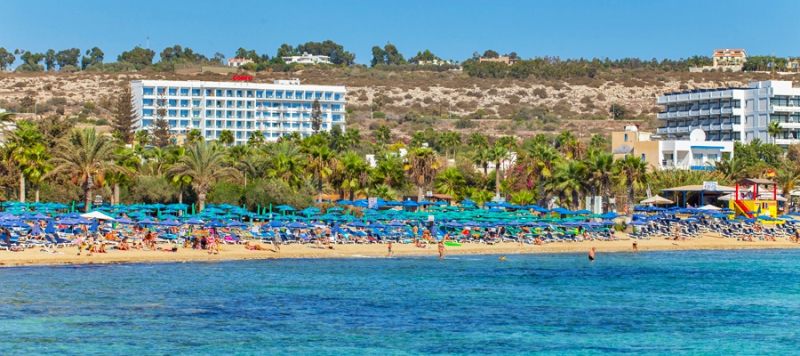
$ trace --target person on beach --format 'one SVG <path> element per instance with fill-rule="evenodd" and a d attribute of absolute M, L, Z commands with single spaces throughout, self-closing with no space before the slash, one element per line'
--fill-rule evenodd
<path fill-rule="evenodd" d="M 127 240 L 123 239 L 117 247 L 118 250 L 123 251 L 129 251 L 130 249 L 129 244 L 128 246 Z"/>
<path fill-rule="evenodd" d="M 77 255 L 80 256 L 83 248 L 83 239 L 82 235 L 79 234 L 76 239 L 76 244 L 78 248 L 78 252 Z"/>
<path fill-rule="evenodd" d="M 796 243 L 800 242 L 800 229 L 795 229 L 794 234 L 794 241 L 792 241 Z"/>
<path fill-rule="evenodd" d="M 209 236 L 207 244 L 207 250 L 209 255 L 213 254 L 211 253 L 217 254 L 218 252 L 218 248 L 216 248 L 216 246 L 217 242 L 215 237 L 211 236 Z"/>
<path fill-rule="evenodd" d="M 389 242 L 388 247 L 388 252 L 387 257 L 389 257 L 393 256 L 392 246 L 392 242 Z"/>
<path fill-rule="evenodd" d="M 523 232 L 520 232 L 517 237 L 518 243 L 518 244 L 521 248 L 524 244 L 524 236 Z"/>
<path fill-rule="evenodd" d="M 634 240 L 632 244 L 633 253 L 634 252 L 638 252 L 638 245 L 636 240 Z"/>
<path fill-rule="evenodd" d="M 267 250 L 260 245 L 259 244 L 251 245 L 249 241 L 248 240 L 245 244 L 244 248 L 247 250 L 256 251 L 264 251 Z"/>
<path fill-rule="evenodd" d="M 590 262 L 593 262 L 595 258 L 595 247 L 592 247 L 590 251 L 589 252 L 588 257 Z"/>
<path fill-rule="evenodd" d="M 272 242 L 276 253 L 280 253 L 281 249 L 280 247 L 281 243 L 279 235 L 276 233 L 274 233 L 273 236 Z"/>
<path fill-rule="evenodd" d="M 443 259 L 444 250 L 446 249 L 444 243 L 441 241 L 439 241 L 438 246 L 439 258 L 440 260 Z"/>

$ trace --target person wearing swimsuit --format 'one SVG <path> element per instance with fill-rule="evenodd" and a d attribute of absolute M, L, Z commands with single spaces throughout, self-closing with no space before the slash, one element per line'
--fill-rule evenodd
<path fill-rule="evenodd" d="M 593 246 L 589 252 L 589 253 L 588 257 L 590 262 L 593 262 L 595 258 L 595 249 Z"/>

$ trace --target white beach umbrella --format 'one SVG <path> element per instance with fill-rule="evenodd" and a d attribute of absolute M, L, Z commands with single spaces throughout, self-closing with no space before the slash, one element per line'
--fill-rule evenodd
<path fill-rule="evenodd" d="M 91 219 L 106 220 L 113 220 L 115 219 L 111 217 L 98 211 L 94 211 L 87 213 L 79 215 L 84 218 L 88 219 L 93 218 Z"/>
<path fill-rule="evenodd" d="M 711 205 L 706 205 L 699 208 L 697 209 L 702 210 L 721 210 L 721 208 Z"/>
<path fill-rule="evenodd" d="M 674 201 L 665 198 L 658 195 L 656 195 L 652 197 L 639 202 L 642 204 L 653 204 L 657 205 L 664 204 L 672 204 L 673 202 Z"/>

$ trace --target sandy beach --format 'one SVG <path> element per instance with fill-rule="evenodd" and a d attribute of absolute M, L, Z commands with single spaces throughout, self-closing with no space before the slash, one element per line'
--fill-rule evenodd
<path fill-rule="evenodd" d="M 248 251 L 241 245 L 222 245 L 218 255 L 209 255 L 206 251 L 181 249 L 177 252 L 145 251 L 123 251 L 111 250 L 107 253 L 88 256 L 85 251 L 78 257 L 76 247 L 60 248 L 56 249 L 60 254 L 42 253 L 38 247 L 19 252 L 0 252 L 0 266 L 10 267 L 16 266 L 125 263 L 211 261 L 292 258 L 384 258 L 387 253 L 387 245 L 377 244 L 335 245 L 333 250 L 327 250 L 305 245 L 282 245 L 280 253 L 269 251 Z M 604 253 L 612 252 L 631 251 L 632 240 L 624 238 L 616 241 L 596 241 L 551 243 L 543 246 L 529 245 L 519 246 L 515 243 L 502 243 L 494 245 L 478 244 L 464 244 L 460 246 L 447 247 L 445 255 L 467 255 L 472 254 L 505 255 L 545 253 L 585 253 L 592 247 L 596 247 L 599 257 Z M 800 248 L 800 244 L 791 243 L 787 240 L 746 242 L 708 236 L 677 242 L 663 239 L 637 240 L 639 251 L 705 250 L 744 249 L 775 249 Z M 393 244 L 394 258 L 425 256 L 433 258 L 437 257 L 436 245 L 432 245 L 427 248 L 418 248 L 410 244 Z M 272 245 L 261 245 L 270 249 Z M 168 248 L 172 245 L 161 245 Z"/>

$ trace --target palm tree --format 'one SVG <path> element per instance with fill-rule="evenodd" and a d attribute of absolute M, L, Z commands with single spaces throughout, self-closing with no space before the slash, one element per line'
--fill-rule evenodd
<path fill-rule="evenodd" d="M 488 140 L 486 136 L 477 132 L 473 132 L 469 137 L 469 146 L 476 150 L 479 149 L 483 149 L 488 147 Z"/>
<path fill-rule="evenodd" d="M 500 178 L 502 174 L 501 170 L 502 164 L 509 152 L 503 147 L 499 145 L 495 145 L 494 147 L 489 150 L 489 156 L 490 160 L 494 162 L 495 166 L 495 179 L 496 197 L 500 197 Z"/>
<path fill-rule="evenodd" d="M 528 205 L 534 201 L 535 199 L 533 192 L 526 190 L 522 190 L 512 194 L 511 203 L 517 205 L 523 206 Z"/>
<path fill-rule="evenodd" d="M 484 179 L 488 174 L 488 163 L 491 159 L 491 151 L 488 149 L 479 149 L 475 151 L 474 150 L 473 163 L 483 169 Z"/>
<path fill-rule="evenodd" d="M 466 184 L 466 181 L 457 168 L 452 167 L 446 169 L 437 175 L 435 179 L 435 188 L 438 193 L 446 194 L 454 197 L 457 199 L 461 199 L 463 195 L 463 189 Z"/>
<path fill-rule="evenodd" d="M 372 171 L 372 180 L 374 185 L 384 184 L 390 187 L 395 188 L 405 186 L 407 183 L 407 178 L 405 174 L 403 160 L 397 154 L 385 153 L 381 156 L 378 156 L 376 166 Z"/>
<path fill-rule="evenodd" d="M 531 148 L 529 154 L 533 161 L 533 172 L 537 179 L 540 191 L 539 194 L 539 205 L 544 206 L 547 198 L 545 193 L 546 183 L 546 179 L 551 178 L 556 165 L 562 161 L 561 157 L 553 147 L 547 144 L 540 144 Z"/>
<path fill-rule="evenodd" d="M 92 201 L 93 193 L 97 183 L 102 183 L 102 176 L 108 172 L 117 172 L 123 169 L 114 163 L 115 155 L 114 151 L 116 147 L 110 138 L 100 135 L 93 129 L 86 129 L 80 130 L 74 129 L 70 135 L 57 146 L 52 161 L 54 169 L 42 176 L 43 179 L 62 173 L 70 173 L 83 189 L 85 198 L 85 211 L 88 212 Z"/>
<path fill-rule="evenodd" d="M 725 179 L 732 183 L 737 182 L 749 176 L 749 167 L 746 167 L 744 161 L 739 158 L 735 157 L 730 159 L 725 159 L 714 162 L 715 171 Z"/>
<path fill-rule="evenodd" d="M 254 131 L 248 139 L 247 141 L 247 145 L 251 147 L 256 147 L 260 145 L 265 141 L 265 137 L 262 131 Z"/>
<path fill-rule="evenodd" d="M 227 147 L 234 143 L 235 139 L 234 134 L 229 130 L 223 130 L 223 131 L 219 133 L 218 140 L 219 142 Z"/>
<path fill-rule="evenodd" d="M 800 167 L 796 163 L 784 161 L 781 167 L 779 167 L 776 171 L 775 181 L 783 192 L 783 196 L 788 200 L 784 204 L 783 214 L 789 214 L 789 207 L 792 197 L 791 192 L 800 178 Z"/>
<path fill-rule="evenodd" d="M 28 159 L 28 154 L 30 150 L 39 145 L 43 137 L 36 124 L 24 120 L 18 122 L 16 128 L 10 133 L 8 141 L 6 145 L 6 152 L 8 156 L 6 158 L 16 163 L 21 168 L 19 171 L 19 181 L 20 185 L 19 196 L 20 202 L 25 202 L 26 196 L 26 180 L 27 176 L 24 172 L 24 168 Z"/>
<path fill-rule="evenodd" d="M 773 138 L 773 143 L 774 145 L 776 141 L 776 137 L 782 133 L 782 128 L 777 120 L 773 121 L 770 121 L 770 122 L 767 127 L 768 134 Z"/>
<path fill-rule="evenodd" d="M 569 204 L 570 209 L 576 210 L 579 206 L 581 195 L 586 189 L 586 177 L 588 173 L 587 166 L 582 162 L 573 160 L 557 166 L 551 181 L 551 190 L 559 196 L 561 201 Z"/>
<path fill-rule="evenodd" d="M 387 200 L 396 200 L 396 192 L 389 186 L 382 184 L 371 187 L 368 192 L 368 196 L 375 197 Z"/>
<path fill-rule="evenodd" d="M 303 170 L 306 166 L 305 157 L 299 147 L 292 142 L 283 140 L 279 143 L 262 146 L 263 156 L 263 170 L 266 176 L 270 178 L 277 178 L 282 180 L 291 186 L 296 188 L 301 186 L 303 181 L 307 175 Z"/>
<path fill-rule="evenodd" d="M 187 143 L 189 143 L 194 144 L 203 140 L 202 132 L 198 129 L 191 129 L 187 134 L 186 139 Z"/>
<path fill-rule="evenodd" d="M 386 126 L 385 125 L 381 125 L 373 132 L 374 138 L 375 136 L 376 141 L 379 145 L 383 145 L 391 141 L 391 133 L 390 129 Z"/>
<path fill-rule="evenodd" d="M 649 175 L 648 171 L 649 167 L 648 163 L 632 155 L 628 155 L 615 161 L 617 179 L 621 185 L 627 187 L 628 192 L 627 213 L 629 220 L 632 219 L 635 195 L 635 190 L 643 188 L 649 181 Z"/>
<path fill-rule="evenodd" d="M 40 185 L 42 177 L 47 173 L 53 169 L 53 165 L 49 161 L 51 157 L 45 146 L 38 144 L 33 147 L 24 151 L 22 160 L 20 163 L 20 168 L 25 178 L 33 184 L 35 188 L 35 201 L 38 203 L 40 199 Z"/>
<path fill-rule="evenodd" d="M 140 160 L 133 150 L 124 147 L 120 147 L 115 150 L 115 165 L 123 169 L 106 172 L 104 176 L 105 181 L 113 185 L 113 190 L 111 200 L 111 204 L 119 204 L 120 200 L 119 196 L 120 192 L 120 185 L 131 183 L 131 178 L 141 164 Z"/>
<path fill-rule="evenodd" d="M 167 170 L 167 174 L 172 177 L 179 176 L 186 176 L 191 178 L 191 185 L 198 195 L 198 211 L 202 211 L 205 203 L 207 192 L 211 189 L 211 184 L 220 180 L 234 178 L 238 177 L 238 171 L 230 167 L 224 167 L 224 152 L 216 147 L 213 143 L 208 145 L 200 144 L 187 148 L 187 154 L 179 159 L 177 163 L 173 165 Z"/>
<path fill-rule="evenodd" d="M 407 157 L 407 162 L 404 168 L 408 173 L 410 179 L 418 188 L 418 199 L 420 202 L 423 198 L 423 188 L 432 182 L 435 176 L 437 171 L 441 166 L 440 162 L 436 159 L 434 151 L 429 148 L 417 148 L 410 152 Z"/>
<path fill-rule="evenodd" d="M 229 162 L 234 165 L 239 163 L 251 156 L 254 152 L 252 148 L 248 146 L 241 145 L 237 146 L 230 147 L 227 151 L 227 157 Z"/>
<path fill-rule="evenodd" d="M 146 145 L 150 140 L 149 133 L 145 130 L 139 130 L 141 131 L 137 131 L 134 135 L 134 141 L 139 145 L 137 146 L 142 147 Z"/>
<path fill-rule="evenodd" d="M 5 123 L 9 122 L 13 122 L 16 115 L 16 114 L 9 112 L 2 112 L 4 113 L 0 113 L 0 122 Z"/>
<path fill-rule="evenodd" d="M 457 132 L 451 132 L 447 132 L 442 135 L 441 140 L 441 144 L 445 151 L 446 158 L 447 160 L 447 149 L 451 149 L 453 153 L 453 158 L 455 159 L 456 152 L 456 148 L 461 144 L 461 134 Z"/>
<path fill-rule="evenodd" d="M 349 199 L 352 200 L 355 198 L 355 192 L 366 186 L 369 176 L 369 166 L 357 153 L 349 152 L 343 155 L 340 160 L 340 166 L 341 174 L 343 177 L 343 182 L 341 186 L 343 190 L 349 190 Z"/>
<path fill-rule="evenodd" d="M 152 175 L 162 175 L 165 168 L 169 165 L 170 161 L 169 157 L 169 153 L 166 149 L 162 149 L 158 147 L 154 147 L 144 151 L 143 155 L 146 161 L 145 162 L 150 165 L 149 167 L 152 171 Z"/>
<path fill-rule="evenodd" d="M 484 190 L 476 190 L 471 194 L 470 198 L 477 204 L 481 206 L 482 206 L 487 202 L 491 201 L 491 200 L 493 196 L 491 192 Z"/>
<path fill-rule="evenodd" d="M 334 173 L 334 168 L 338 167 L 338 160 L 337 160 L 334 152 L 327 146 L 312 146 L 310 149 L 307 169 L 313 172 L 317 181 L 318 201 L 322 201 L 323 182 Z"/>
<path fill-rule="evenodd" d="M 601 192 L 604 206 L 603 213 L 608 212 L 609 200 L 614 168 L 614 161 L 613 154 L 600 152 L 591 156 L 588 161 L 588 165 L 589 181 L 593 186 L 598 187 Z"/>

